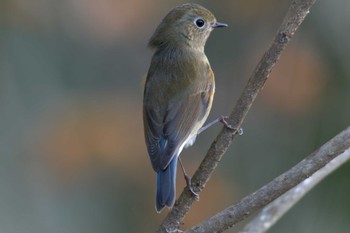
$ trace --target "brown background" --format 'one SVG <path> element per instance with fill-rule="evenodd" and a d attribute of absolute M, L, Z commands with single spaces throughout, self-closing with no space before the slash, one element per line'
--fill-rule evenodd
<path fill-rule="evenodd" d="M 170 9 L 184 1 L 94 0 L 79 1 L 3 0 L 0 9 L 0 231 L 15 233 L 72 233 L 153 232 L 168 210 L 159 215 L 154 212 L 155 178 L 144 144 L 142 122 L 142 84 L 152 53 L 146 46 L 149 38 L 162 18 Z M 186 220 L 186 227 L 206 218 L 255 190 L 302 159 L 350 123 L 350 4 L 348 0 L 318 1 L 283 55 L 244 123 L 244 135 L 236 139 Z M 209 119 L 229 113 L 261 55 L 268 46 L 286 11 L 290 1 L 272 0 L 224 1 L 196 1 L 212 11 L 220 21 L 228 23 L 230 27 L 213 32 L 205 50 L 216 75 L 216 95 Z M 321 183 L 281 220 L 270 232 L 347 232 L 350 228 L 350 187 L 349 183 L 350 167 L 348 163 Z M 190 174 L 194 172 L 221 126 L 217 125 L 199 136 L 195 145 L 183 151 L 182 157 Z M 186 184 L 178 174 L 178 193 Z"/>

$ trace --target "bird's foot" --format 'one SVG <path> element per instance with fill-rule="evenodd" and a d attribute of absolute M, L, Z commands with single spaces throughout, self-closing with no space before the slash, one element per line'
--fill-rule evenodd
<path fill-rule="evenodd" d="M 237 131 L 235 133 L 241 136 L 242 134 L 243 136 L 243 129 L 241 128 L 238 129 L 234 127 L 225 120 L 228 119 L 228 116 L 221 116 L 220 118 L 220 122 L 226 127 L 229 129 Z"/>
<path fill-rule="evenodd" d="M 199 194 L 194 191 L 193 189 L 192 182 L 192 178 L 186 174 L 187 175 L 184 175 L 185 180 L 188 188 L 191 193 L 195 196 L 196 200 L 200 199 L 199 198 Z"/>

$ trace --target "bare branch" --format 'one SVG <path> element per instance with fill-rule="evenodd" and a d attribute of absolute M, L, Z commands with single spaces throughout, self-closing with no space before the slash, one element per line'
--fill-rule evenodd
<path fill-rule="evenodd" d="M 261 211 L 244 229 L 241 233 L 264 233 L 269 229 L 291 208 L 306 194 L 315 186 L 326 177 L 338 168 L 345 163 L 350 160 L 350 149 L 348 149 L 342 153 L 332 160 L 322 168 L 315 173 L 311 176 L 272 202 Z"/>
<path fill-rule="evenodd" d="M 257 95 L 264 85 L 273 67 L 276 63 L 287 44 L 308 13 L 310 8 L 317 0 L 293 0 L 289 9 L 270 47 L 265 53 L 256 67 L 243 92 L 237 102 L 227 121 L 233 126 L 239 130 L 243 121 Z M 211 176 L 223 155 L 231 144 L 235 136 L 236 131 L 228 129 L 224 127 L 213 142 L 200 166 L 193 176 L 192 180 L 195 192 L 200 193 Z M 176 231 L 180 226 L 191 207 L 196 198 L 185 188 L 174 206 L 156 232 L 167 232 Z"/>
<path fill-rule="evenodd" d="M 309 177 L 339 155 L 350 148 L 350 127 L 348 127 L 313 153 L 292 168 L 261 188 L 257 191 L 244 198 L 236 204 L 224 210 L 200 224 L 185 232 L 187 233 L 202 232 L 200 233 L 220 232 L 232 226 L 248 217 L 295 186 Z"/>

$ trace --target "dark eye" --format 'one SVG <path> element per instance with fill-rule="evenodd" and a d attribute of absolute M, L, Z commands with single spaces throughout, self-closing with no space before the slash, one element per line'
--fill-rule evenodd
<path fill-rule="evenodd" d="M 195 25 L 199 28 L 203 28 L 204 24 L 205 26 L 205 21 L 202 19 L 200 18 L 195 20 Z"/>

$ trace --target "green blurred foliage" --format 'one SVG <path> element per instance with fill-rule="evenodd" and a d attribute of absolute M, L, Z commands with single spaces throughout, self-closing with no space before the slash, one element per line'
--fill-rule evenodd
<path fill-rule="evenodd" d="M 0 232 L 31 232 L 36 233 L 57 232 L 153 232 L 167 213 L 156 214 L 154 209 L 155 179 L 144 145 L 142 122 L 142 86 L 152 53 L 146 46 L 148 39 L 164 15 L 173 7 L 184 2 L 122 0 L 78 1 L 2 0 L 0 11 Z M 245 134 L 235 140 L 210 182 L 186 220 L 185 227 L 195 224 L 252 192 L 305 157 L 349 124 L 350 120 L 350 33 L 348 29 L 350 20 L 350 2 L 346 0 L 317 2 L 276 66 L 243 125 Z M 230 27 L 213 33 L 207 44 L 206 52 L 216 75 L 216 94 L 210 119 L 229 113 L 257 62 L 271 41 L 289 5 L 289 1 L 268 0 L 236 1 L 223 0 L 218 2 L 196 1 L 213 11 L 219 20 L 228 23 Z M 319 185 L 269 232 L 347 232 L 350 228 L 350 188 L 349 183 L 350 167 L 348 163 Z M 215 126 L 198 137 L 196 144 L 181 154 L 190 173 L 195 170 L 221 126 Z M 184 180 L 178 175 L 178 193 L 184 188 Z"/>

